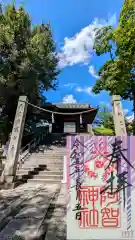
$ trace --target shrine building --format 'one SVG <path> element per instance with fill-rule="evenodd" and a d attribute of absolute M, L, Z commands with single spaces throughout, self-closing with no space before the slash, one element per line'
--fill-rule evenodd
<path fill-rule="evenodd" d="M 44 105 L 44 108 L 52 112 L 50 115 L 52 120 L 52 132 L 55 133 L 87 133 L 91 132 L 91 125 L 95 118 L 98 110 L 98 108 L 94 108 L 87 104 L 53 104 L 49 103 Z"/>

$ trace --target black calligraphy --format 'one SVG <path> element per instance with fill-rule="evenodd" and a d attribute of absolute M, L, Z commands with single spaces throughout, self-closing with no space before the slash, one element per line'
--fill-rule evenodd
<path fill-rule="evenodd" d="M 76 184 L 71 188 L 76 187 L 76 200 L 78 200 L 78 202 L 75 209 L 72 211 L 79 211 L 76 214 L 76 219 L 80 220 L 81 216 L 81 206 L 79 202 L 79 198 L 81 186 L 83 182 L 84 176 L 84 163 L 83 154 L 85 154 L 80 151 L 80 144 L 81 144 L 77 138 L 75 142 L 73 145 L 72 152 L 70 158 L 71 160 L 70 169 L 72 166 L 73 170 L 70 175 L 71 176 L 75 179 L 76 183 Z"/>
<path fill-rule="evenodd" d="M 81 210 L 83 210 L 80 203 L 77 203 L 75 209 L 73 209 L 73 211 L 77 211 L 76 214 L 76 220 L 81 220 Z"/>
<path fill-rule="evenodd" d="M 78 139 L 77 138 L 73 146 L 71 155 L 70 156 L 71 162 L 70 167 L 72 171 L 71 170 L 70 176 L 72 176 L 76 181 L 76 185 L 71 187 L 76 187 L 76 190 L 79 191 L 79 187 L 80 188 L 83 181 L 84 175 L 84 163 L 83 154 L 80 150 L 79 148 L 80 144 L 79 146 L 80 143 Z"/>
<path fill-rule="evenodd" d="M 127 176 L 125 176 L 129 173 L 126 171 L 125 171 L 121 173 L 119 171 L 119 167 L 121 163 L 121 158 L 123 158 L 130 167 L 134 169 L 134 168 L 128 159 L 125 157 L 124 152 L 128 150 L 126 149 L 122 149 L 121 145 L 122 143 L 122 141 L 116 138 L 115 137 L 115 141 L 112 145 L 112 147 L 113 149 L 111 154 L 107 155 L 107 157 L 111 157 L 110 161 L 106 169 L 105 170 L 111 166 L 109 165 L 113 165 L 113 167 L 115 163 L 117 167 L 117 172 L 116 176 L 117 180 L 117 188 L 114 192 L 114 182 L 115 178 L 114 173 L 112 170 L 110 178 L 109 178 L 106 183 L 108 185 L 106 186 L 101 190 L 100 194 L 101 194 L 109 189 L 111 190 L 110 193 L 111 194 L 113 194 L 121 191 L 122 189 L 123 191 L 124 206 L 125 208 L 125 189 L 132 186 L 132 184 L 127 182 Z"/>
<path fill-rule="evenodd" d="M 117 168 L 117 173 L 118 171 L 118 169 L 121 162 L 121 158 L 123 158 L 130 167 L 134 169 L 134 167 L 132 165 L 125 156 L 123 152 L 127 151 L 127 149 L 122 149 L 121 147 L 122 141 L 116 138 L 115 137 L 115 141 L 112 145 L 113 150 L 111 154 L 107 155 L 107 157 L 111 157 L 111 159 L 108 166 L 107 166 L 105 170 L 110 167 L 111 164 L 116 164 Z"/>

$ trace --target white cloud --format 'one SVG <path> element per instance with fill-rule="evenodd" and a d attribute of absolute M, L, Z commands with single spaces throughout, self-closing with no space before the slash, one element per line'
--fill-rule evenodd
<path fill-rule="evenodd" d="M 84 86 L 86 87 L 81 87 L 76 83 L 67 83 L 69 84 L 65 84 L 64 87 L 66 87 L 70 89 L 73 89 L 74 87 L 74 90 L 81 93 L 81 92 L 84 93 L 94 96 L 95 96 L 93 92 L 92 94 L 92 87 Z M 68 96 L 73 96 L 71 95 L 65 95 Z"/>
<path fill-rule="evenodd" d="M 64 87 L 66 87 L 70 89 L 71 89 L 77 86 L 77 83 L 67 83 L 69 84 L 64 84 Z"/>
<path fill-rule="evenodd" d="M 111 25 L 115 25 L 116 23 L 116 14 L 113 14 L 108 21 L 101 19 L 95 18 L 93 22 L 89 25 L 83 28 L 80 32 L 76 33 L 73 37 L 69 38 L 67 36 L 64 40 L 64 45 L 61 49 L 61 51 L 58 55 L 60 60 L 59 63 L 59 67 L 63 68 L 63 67 L 67 66 L 71 66 L 75 64 L 79 64 L 82 63 L 86 64 L 86 63 L 90 62 L 93 52 L 93 46 L 95 38 L 96 30 L 94 29 L 99 28 L 100 28 L 104 26 Z"/>
<path fill-rule="evenodd" d="M 89 72 L 94 78 L 98 79 L 99 77 L 96 73 L 95 69 L 93 65 L 92 64 L 89 68 Z"/>
<path fill-rule="evenodd" d="M 82 87 L 77 87 L 76 90 L 78 92 L 82 92 L 86 93 L 90 95 L 93 95 L 92 91 L 92 87 L 88 87 L 80 88 Z"/>
<path fill-rule="evenodd" d="M 128 116 L 126 117 L 128 122 L 131 123 L 134 119 L 134 114 L 130 115 L 132 116 Z"/>
<path fill-rule="evenodd" d="M 71 103 L 75 103 L 73 104 L 77 103 L 77 102 L 73 95 L 71 94 L 67 95 L 65 95 L 62 100 L 62 103 L 68 103 L 66 104 Z"/>
<path fill-rule="evenodd" d="M 124 114 L 126 115 L 129 111 L 129 109 L 123 109 Z"/>

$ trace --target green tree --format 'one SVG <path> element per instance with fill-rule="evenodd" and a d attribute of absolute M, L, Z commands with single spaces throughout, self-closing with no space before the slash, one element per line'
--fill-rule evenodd
<path fill-rule="evenodd" d="M 122 9 L 120 16 L 118 25 L 116 29 L 112 29 L 111 26 L 103 28 L 96 30 L 96 37 L 94 47 L 95 51 L 96 49 L 96 54 L 99 56 L 103 54 L 109 53 L 110 59 L 106 61 L 99 71 L 99 78 L 96 82 L 95 86 L 93 88 L 93 92 L 97 94 L 98 93 L 103 90 L 109 91 L 110 95 L 114 94 L 119 95 L 124 99 L 130 99 L 133 103 L 134 117 L 135 115 L 135 43 L 134 45 L 135 37 L 135 0 L 125 0 Z"/>
<path fill-rule="evenodd" d="M 114 126 L 112 114 L 109 110 L 107 106 L 106 108 L 106 105 L 101 105 L 95 120 L 94 122 L 94 126 L 93 129 L 95 135 L 114 135 Z"/>
<path fill-rule="evenodd" d="M 94 135 L 99 136 L 113 136 L 114 135 L 112 130 L 104 127 L 102 126 L 100 127 L 94 127 L 93 129 Z"/>
<path fill-rule="evenodd" d="M 94 122 L 94 125 L 93 130 L 95 135 L 106 135 L 110 136 L 115 135 L 115 130 L 113 116 L 112 112 L 110 111 L 109 110 L 106 106 L 107 105 L 102 105 L 101 104 L 100 109 Z M 132 128 L 132 123 L 129 123 L 125 115 L 125 121 L 127 133 L 128 135 L 132 135 L 133 127 Z"/>
<path fill-rule="evenodd" d="M 105 128 L 109 128 L 113 130 L 114 130 L 113 118 L 112 113 L 106 105 L 101 105 L 96 118 L 95 123 L 97 126 L 104 126 Z"/>
<path fill-rule="evenodd" d="M 17 9 L 14 4 L 5 6 L 5 10 L 1 8 L 0 15 L 0 107 L 2 110 L 1 115 L 1 119 L 7 118 L 8 125 L 6 127 L 7 131 L 3 134 L 7 135 L 11 130 L 14 117 L 19 96 L 22 95 L 27 95 L 29 100 L 30 101 L 35 104 L 40 104 L 43 99 L 41 96 L 42 91 L 50 89 L 56 89 L 57 85 L 57 81 L 56 79 L 59 72 L 58 67 L 57 69 L 58 60 L 52 35 L 51 30 L 50 24 L 43 24 L 32 27 L 30 16 L 25 11 L 23 6 L 21 6 Z"/>

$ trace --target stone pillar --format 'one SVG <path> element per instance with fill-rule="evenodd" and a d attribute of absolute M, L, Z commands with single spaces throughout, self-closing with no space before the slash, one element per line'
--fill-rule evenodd
<path fill-rule="evenodd" d="M 25 96 L 20 96 L 19 98 L 16 114 L 12 131 L 11 138 L 8 151 L 7 158 L 4 171 L 4 180 L 8 183 L 12 183 L 14 179 L 16 172 L 17 165 L 19 157 L 19 153 L 21 145 L 21 143 L 24 127 L 25 120 L 27 109 L 27 105 L 26 100 L 27 102 L 27 97 Z"/>
<path fill-rule="evenodd" d="M 112 101 L 113 115 L 115 130 L 115 135 L 118 136 L 125 136 L 127 135 L 125 123 L 123 110 L 122 109 L 122 105 L 120 100 L 120 96 L 118 95 L 113 95 L 112 97 Z"/>

